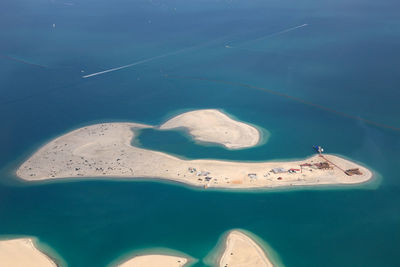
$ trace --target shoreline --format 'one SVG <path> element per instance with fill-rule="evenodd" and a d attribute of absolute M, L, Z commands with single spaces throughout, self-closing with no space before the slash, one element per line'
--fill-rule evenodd
<path fill-rule="evenodd" d="M 272 267 L 277 266 L 271 260 L 269 256 L 267 251 L 257 242 L 246 233 L 241 230 L 235 229 L 228 232 L 225 238 L 223 251 L 218 259 L 218 266 L 222 267 L 235 266 L 242 266 L 245 264 L 250 267 Z"/>
<path fill-rule="evenodd" d="M 144 255 L 138 255 L 118 264 L 114 265 L 116 267 L 156 267 L 160 266 L 171 267 L 181 267 L 188 266 L 188 260 L 187 258 L 170 255 L 158 254 L 148 254 Z"/>
<path fill-rule="evenodd" d="M 105 266 L 110 267 L 120 267 L 118 266 L 124 267 L 131 266 L 127 264 L 127 263 L 136 259 L 144 256 L 149 257 L 154 256 L 159 259 L 161 259 L 164 257 L 172 257 L 178 259 L 176 260 L 181 260 L 180 265 L 176 263 L 176 267 L 189 267 L 198 261 L 198 260 L 182 252 L 173 249 L 158 247 L 154 247 L 152 248 L 134 250 L 121 254 L 120 256 L 112 261 Z M 145 267 L 150 266 L 148 267 L 153 267 L 152 265 L 145 265 Z M 170 262 L 171 262 L 172 258 L 169 258 Z M 174 265 L 170 267 L 175 267 Z M 155 267 L 159 266 L 154 266 Z"/>
<path fill-rule="evenodd" d="M 244 234 L 245 235 L 255 243 L 263 252 L 274 267 L 282 267 L 284 266 L 283 262 L 278 253 L 271 245 L 261 238 L 255 234 L 249 231 L 242 229 L 238 228 L 240 229 L 234 229 L 230 231 L 238 231 Z"/>
<path fill-rule="evenodd" d="M 213 249 L 207 254 L 203 260 L 203 262 L 209 266 L 213 266 L 224 267 L 227 262 L 223 260 L 225 256 L 225 260 L 230 257 L 231 263 L 227 265 L 233 267 L 237 266 L 240 267 L 246 266 L 257 267 L 261 266 L 268 267 L 275 266 L 273 267 L 284 266 L 277 252 L 267 243 L 262 239 L 251 232 L 240 228 L 236 228 L 224 232 L 219 238 Z M 240 240 L 235 241 L 244 241 L 234 245 L 234 249 L 237 251 L 232 251 L 232 246 L 229 246 L 228 242 L 232 240 L 232 236 L 235 237 L 235 233 L 239 234 Z M 270 265 L 259 263 L 265 261 Z M 240 256 L 235 258 L 232 256 Z M 229 254 L 233 252 L 234 255 Z M 244 253 L 241 256 L 240 253 Z"/>
<path fill-rule="evenodd" d="M 239 122 L 244 123 L 250 126 L 255 128 L 258 131 L 259 135 L 259 139 L 258 143 L 251 147 L 246 148 L 242 148 L 236 149 L 234 150 L 239 150 L 239 151 L 243 149 L 255 148 L 263 145 L 267 143 L 268 143 L 271 133 L 266 129 L 260 126 L 253 123 L 250 123 L 240 119 L 236 116 L 228 112 L 224 109 L 219 108 L 218 110 L 223 113 L 225 114 L 232 119 Z M 232 150 L 228 148 L 226 148 L 229 150 Z"/>
<path fill-rule="evenodd" d="M 48 251 L 51 247 L 46 245 L 47 250 L 43 249 L 43 245 L 39 245 L 39 240 L 35 237 L 27 237 L 7 236 L 3 239 L 3 235 L 0 240 L 0 262 L 14 266 L 15 263 L 18 266 L 29 266 L 33 265 L 47 267 L 45 266 L 54 267 L 59 267 L 63 262 L 58 258 L 54 256 Z"/>

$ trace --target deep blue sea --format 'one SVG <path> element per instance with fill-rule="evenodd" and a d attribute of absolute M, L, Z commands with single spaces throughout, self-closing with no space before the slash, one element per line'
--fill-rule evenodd
<path fill-rule="evenodd" d="M 0 8 L 0 239 L 12 236 L 33 236 L 63 266 L 108 266 L 136 251 L 170 249 L 181 252 L 199 260 L 195 266 L 209 266 L 202 260 L 212 251 L 222 235 L 232 228 L 246 229 L 266 242 L 277 254 L 276 261 L 285 266 L 400 266 L 400 90 L 400 2 L 393 0 L 307 0 L 303 1 L 287 0 L 206 0 L 198 1 L 176 0 L 1 0 Z M 259 126 L 269 132 L 268 142 L 252 149 L 232 151 L 217 146 L 197 144 L 181 132 L 146 130 L 136 140 L 141 146 L 174 154 L 186 158 L 212 158 L 236 160 L 268 160 L 301 158 L 312 155 L 312 144 L 322 144 L 327 152 L 342 155 L 364 164 L 376 172 L 375 186 L 277 191 L 236 192 L 194 189 L 183 185 L 152 180 L 147 181 L 90 179 L 81 181 L 25 182 L 15 177 L 14 171 L 35 150 L 53 138 L 81 126 L 104 121 L 132 121 L 158 125 L 178 112 L 201 108 L 218 108 L 243 121 Z M 162 57 L 120 70 L 84 79 L 86 75 L 158 56 Z M 263 88 L 256 89 L 241 84 Z"/>

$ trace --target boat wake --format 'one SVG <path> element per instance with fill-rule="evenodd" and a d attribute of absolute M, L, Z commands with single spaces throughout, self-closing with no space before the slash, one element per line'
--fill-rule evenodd
<path fill-rule="evenodd" d="M 190 50 L 198 49 L 216 42 L 221 42 L 221 41 L 230 36 L 222 36 L 222 37 L 209 41 L 204 42 L 197 45 L 196 45 L 171 52 L 157 56 L 145 59 L 129 64 L 114 68 L 113 68 L 98 72 L 82 76 L 82 78 L 89 78 L 95 76 L 104 74 L 135 66 L 152 61 L 158 59 L 174 55 L 177 55 Z"/>
<path fill-rule="evenodd" d="M 247 41 L 239 45 L 235 46 L 231 46 L 229 45 L 225 46 L 226 48 L 239 49 L 249 44 L 257 42 L 263 40 L 267 39 L 284 34 L 298 29 L 301 28 L 308 26 L 308 24 L 304 24 L 300 25 L 283 30 L 264 36 L 254 39 Z"/>
<path fill-rule="evenodd" d="M 11 60 L 16 62 L 21 63 L 28 65 L 34 66 L 42 68 L 48 68 L 48 66 L 35 63 L 24 60 L 14 57 L 8 55 L 0 54 L 0 57 L 2 57 L 6 59 Z"/>
<path fill-rule="evenodd" d="M 188 49 L 183 49 L 173 52 L 172 52 L 157 56 L 142 60 L 129 64 L 122 66 L 105 70 L 103 71 L 98 72 L 82 76 L 82 78 L 88 78 L 99 75 L 105 74 L 107 73 L 116 71 L 134 66 L 148 62 L 161 58 L 169 56 L 178 54 L 183 52 Z"/>

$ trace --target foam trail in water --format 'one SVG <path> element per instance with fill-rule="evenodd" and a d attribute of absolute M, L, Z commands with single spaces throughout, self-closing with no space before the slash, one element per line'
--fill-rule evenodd
<path fill-rule="evenodd" d="M 241 44 L 242 45 L 234 46 L 229 46 L 226 48 L 239 48 L 248 44 L 251 43 L 266 39 L 283 34 L 288 32 L 293 31 L 300 28 L 308 26 L 308 24 L 304 24 L 300 25 L 283 30 L 272 34 L 270 34 L 266 36 L 261 37 L 256 39 L 250 40 Z"/>
<path fill-rule="evenodd" d="M 196 49 L 200 48 L 215 42 L 218 42 L 228 37 L 229 36 L 224 36 L 210 41 L 204 42 L 194 46 L 189 47 L 176 51 L 161 55 L 153 57 L 136 62 L 126 65 L 106 70 L 99 72 L 94 73 L 83 76 L 81 77 L 83 78 L 87 78 L 92 77 L 98 75 L 100 75 L 111 72 L 116 71 L 127 68 L 144 63 L 157 59 L 165 57 L 182 53 L 189 50 Z"/>
<path fill-rule="evenodd" d="M 176 54 L 180 53 L 188 49 L 184 49 L 182 50 L 181 50 L 165 54 L 153 57 L 139 61 L 126 65 L 115 68 L 110 69 L 99 72 L 94 73 L 83 76 L 81 77 L 83 78 L 87 78 L 92 77 L 98 75 L 100 75 L 111 72 L 127 68 L 137 65 L 154 60 L 160 58 Z"/>
<path fill-rule="evenodd" d="M 34 66 L 42 68 L 48 68 L 47 66 L 31 62 L 14 57 L 8 55 L 0 54 L 0 57 L 6 58 L 6 59 L 21 63 L 28 65 Z"/>

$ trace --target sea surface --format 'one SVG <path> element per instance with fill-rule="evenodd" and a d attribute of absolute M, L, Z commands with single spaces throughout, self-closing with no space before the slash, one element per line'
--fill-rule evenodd
<path fill-rule="evenodd" d="M 189 1 L 185 0 L 36 0 L 1 0 L 0 8 L 0 239 L 15 236 L 37 236 L 42 247 L 63 266 L 109 266 L 137 252 L 174 250 L 197 259 L 196 267 L 211 265 L 205 259 L 228 230 L 236 228 L 247 230 L 265 242 L 275 253 L 274 260 L 284 266 L 400 266 L 400 111 L 400 2 L 393 0 L 278 1 L 272 0 Z M 265 143 L 255 148 L 233 151 L 214 145 L 197 143 L 181 132 L 146 130 L 135 141 L 144 147 L 171 153 L 183 158 L 210 158 L 253 161 L 303 158 L 313 154 L 312 145 L 321 144 L 328 153 L 339 154 L 368 166 L 376 173 L 374 186 L 341 187 L 330 189 L 306 188 L 295 190 L 237 192 L 195 189 L 184 185 L 155 180 L 109 180 L 105 179 L 63 180 L 48 182 L 24 182 L 13 175 L 18 166 L 38 148 L 53 138 L 81 126 L 107 121 L 131 121 L 157 125 L 180 112 L 202 108 L 218 108 L 240 120 L 265 129 L 270 134 Z M 83 76 L 143 60 L 142 64 L 84 79 Z"/>

